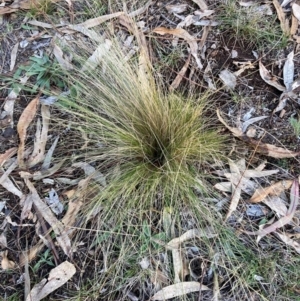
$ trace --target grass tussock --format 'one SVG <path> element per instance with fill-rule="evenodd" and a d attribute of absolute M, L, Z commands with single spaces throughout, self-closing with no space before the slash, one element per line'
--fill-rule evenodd
<path fill-rule="evenodd" d="M 219 214 L 206 196 L 210 189 L 207 180 L 209 173 L 205 171 L 210 162 L 222 158 L 226 139 L 218 133 L 214 121 L 209 114 L 212 104 L 208 94 L 193 98 L 187 98 L 175 93 L 166 93 L 158 88 L 150 74 L 141 71 L 136 61 L 126 62 L 123 53 L 114 47 L 103 59 L 97 69 L 70 75 L 73 86 L 72 97 L 59 101 L 62 107 L 76 116 L 76 125 L 89 136 L 89 145 L 76 157 L 77 161 L 86 160 L 94 166 L 106 176 L 107 185 L 93 192 L 93 197 L 87 197 L 82 218 L 89 221 L 78 234 L 76 240 L 85 242 L 99 267 L 95 269 L 91 286 L 87 287 L 88 294 L 96 294 L 99 300 L 127 300 L 128 293 L 133 293 L 142 300 L 148 300 L 158 288 L 173 284 L 174 276 L 172 256 L 162 262 L 168 252 L 164 247 L 172 238 L 177 237 L 191 229 L 210 229 L 218 236 L 213 238 L 209 237 L 195 238 L 181 246 L 186 258 L 190 249 L 199 250 L 195 257 L 207 258 L 211 270 L 215 269 L 223 279 L 220 283 L 222 294 L 235 294 L 242 297 L 234 300 L 245 300 L 251 290 L 253 273 L 257 273 L 259 261 L 251 251 L 246 249 L 230 230 L 225 230 Z M 140 261 L 149 258 L 150 266 L 146 269 L 141 268 Z M 152 283 L 157 283 L 157 276 L 163 274 L 164 281 L 155 288 Z M 183 295 L 175 300 L 189 300 L 187 296 Z M 168 207 L 172 213 L 166 218 Z M 212 283 L 213 279 L 208 277 L 207 283 Z M 248 267 L 250 256 L 252 264 Z"/>
<path fill-rule="evenodd" d="M 206 117 L 208 100 L 206 95 L 193 99 L 187 99 L 177 94 L 166 94 L 157 89 L 150 75 L 141 75 L 138 70 L 138 66 L 124 61 L 124 54 L 113 49 L 103 60 L 102 67 L 90 72 L 80 73 L 74 79 L 77 97 L 63 102 L 64 106 L 69 108 L 77 115 L 81 126 L 91 139 L 88 149 L 84 155 L 89 161 L 94 163 L 106 175 L 108 184 L 97 203 L 113 201 L 122 198 L 123 202 L 129 202 L 135 206 L 143 204 L 149 205 L 159 197 L 165 203 L 170 203 L 189 198 L 194 188 L 199 188 L 204 172 L 199 165 L 213 161 L 215 157 L 220 155 L 224 146 L 224 140 L 212 126 L 212 120 Z"/>
<path fill-rule="evenodd" d="M 229 33 L 232 32 L 232 38 L 237 39 L 243 44 L 244 43 L 250 47 L 257 47 L 258 49 L 273 48 L 277 49 L 286 47 L 288 40 L 288 36 L 281 30 L 279 21 L 277 19 L 276 13 L 272 13 L 271 6 L 264 5 L 266 6 L 256 4 L 248 7 L 244 7 L 239 4 L 238 1 L 232 0 L 225 0 L 220 6 L 218 17 L 222 25 Z"/>

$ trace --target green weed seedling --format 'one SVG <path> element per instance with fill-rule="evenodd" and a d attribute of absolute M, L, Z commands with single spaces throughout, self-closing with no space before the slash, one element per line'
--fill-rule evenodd
<path fill-rule="evenodd" d="M 158 250 L 162 246 L 155 241 L 165 241 L 166 239 L 166 233 L 162 232 L 160 232 L 154 235 L 151 234 L 151 227 L 145 220 L 143 223 L 142 229 L 142 233 L 140 238 L 141 240 L 141 245 L 140 250 L 141 254 L 148 250 L 152 247 L 156 250 Z"/>
<path fill-rule="evenodd" d="M 290 120 L 289 120 L 292 127 L 294 131 L 294 133 L 298 138 L 300 135 L 300 120 L 299 120 L 295 118 L 291 117 Z"/>
<path fill-rule="evenodd" d="M 32 77 L 36 77 L 34 86 L 30 88 L 30 91 L 34 93 L 40 88 L 47 90 L 50 90 L 51 83 L 52 84 L 60 88 L 64 88 L 64 84 L 61 79 L 62 75 L 62 72 L 58 64 L 53 63 L 47 55 L 42 56 L 41 58 L 33 56 L 29 58 L 31 63 L 27 66 L 21 65 L 15 73 L 13 77 L 16 81 L 22 76 Z"/>
<path fill-rule="evenodd" d="M 45 254 L 40 255 L 40 257 L 38 261 L 33 267 L 32 269 L 35 274 L 43 264 L 45 264 L 51 266 L 55 266 L 52 260 L 52 256 L 50 252 L 50 249 L 48 249 L 43 253 Z"/>

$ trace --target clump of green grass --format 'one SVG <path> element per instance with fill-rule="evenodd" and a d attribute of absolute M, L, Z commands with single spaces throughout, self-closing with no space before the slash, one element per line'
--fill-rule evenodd
<path fill-rule="evenodd" d="M 88 146 L 74 160 L 87 160 L 106 176 L 107 186 L 95 189 L 86 200 L 82 214 L 83 220 L 90 220 L 77 235 L 76 240 L 86 242 L 89 250 L 99 265 L 94 272 L 94 279 L 86 288 L 100 300 L 124 300 L 130 291 L 148 292 L 147 300 L 153 295 L 151 280 L 155 278 L 158 266 L 164 273 L 166 285 L 173 284 L 174 278 L 172 256 L 165 246 L 173 237 L 178 237 L 190 229 L 205 231 L 207 226 L 217 235 L 212 238 L 208 237 L 194 238 L 181 247 L 185 257 L 190 246 L 195 249 L 214 266 L 211 271 L 220 276 L 220 289 L 223 296 L 232 296 L 232 300 L 247 300 L 252 293 L 266 301 L 258 285 L 254 275 L 264 276 L 260 267 L 264 261 L 252 250 L 258 248 L 248 243 L 247 247 L 222 222 L 220 212 L 214 211 L 214 206 L 205 196 L 210 189 L 205 171 L 209 163 L 222 159 L 227 140 L 218 133 L 214 120 L 210 117 L 209 109 L 213 104 L 207 93 L 194 98 L 186 98 L 179 94 L 164 92 L 156 85 L 150 72 L 142 72 L 138 63 L 124 61 L 125 56 L 116 46 L 103 58 L 99 67 L 90 71 L 73 73 L 67 77 L 72 80 L 73 87 L 70 97 L 61 99 L 59 103 L 63 109 L 73 113 L 76 120 L 74 126 L 87 133 L 90 140 Z M 165 224 L 163 211 L 167 207 L 172 208 L 171 222 L 172 232 Z M 150 265 L 147 269 L 141 268 L 140 263 L 143 258 L 149 259 Z M 182 296 L 176 300 L 188 300 L 188 296 Z M 89 189 L 93 190 L 95 184 L 90 183 Z M 159 258 L 167 258 L 166 253 L 168 257 L 162 264 Z M 151 284 L 147 288 L 143 287 L 146 283 Z M 187 281 L 195 280 L 191 276 Z"/>
<path fill-rule="evenodd" d="M 204 174 L 199 165 L 212 161 L 221 154 L 224 147 L 224 138 L 219 135 L 211 119 L 207 118 L 205 107 L 209 101 L 206 94 L 194 99 L 186 99 L 180 95 L 163 93 L 155 85 L 151 75 L 138 76 L 138 66 L 124 61 L 122 53 L 113 50 L 103 59 L 103 66 L 104 70 L 81 73 L 73 80 L 77 83 L 77 98 L 63 103 L 78 116 L 81 127 L 90 135 L 94 143 L 85 155 L 92 162 L 107 176 L 108 184 L 94 205 L 101 204 L 104 200 L 107 204 L 117 199 L 125 205 L 148 207 L 159 198 L 163 203 L 186 202 L 194 194 L 193 189 L 198 187 Z"/>
<path fill-rule="evenodd" d="M 226 0 L 220 7 L 218 15 L 222 25 L 225 29 L 232 33 L 232 37 L 236 38 L 243 44 L 260 48 L 284 48 L 287 44 L 288 38 L 282 31 L 276 16 L 276 13 L 272 15 L 268 15 L 264 14 L 258 10 L 259 5 L 253 5 L 248 7 L 244 7 L 239 4 L 238 1 L 232 0 Z"/>

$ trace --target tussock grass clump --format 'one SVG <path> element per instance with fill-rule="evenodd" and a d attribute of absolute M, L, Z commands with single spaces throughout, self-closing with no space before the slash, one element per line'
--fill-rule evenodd
<path fill-rule="evenodd" d="M 232 38 L 239 40 L 241 44 L 245 43 L 247 45 L 261 49 L 267 48 L 284 48 L 287 44 L 288 40 L 288 36 L 282 32 L 280 25 L 275 14 L 270 14 L 268 7 L 266 6 L 253 5 L 249 7 L 244 7 L 239 5 L 238 1 L 232 0 L 225 0 L 220 6 L 220 10 L 218 16 L 223 27 L 230 32 L 232 31 Z"/>
<path fill-rule="evenodd" d="M 76 240 L 85 242 L 99 265 L 95 266 L 94 279 L 91 285 L 91 291 L 96 292 L 98 300 L 127 300 L 127 294 L 133 292 L 143 300 L 148 300 L 155 292 L 153 285 L 157 278 L 158 265 L 164 273 L 165 281 L 162 287 L 174 282 L 173 259 L 160 261 L 168 251 L 163 247 L 172 239 L 191 229 L 216 233 L 217 237 L 212 238 L 208 236 L 192 239 L 181 247 L 186 252 L 190 246 L 196 247 L 200 254 L 213 263 L 216 252 L 220 255 L 219 266 L 224 282 L 221 287 L 225 295 L 228 290 L 242 297 L 234 300 L 244 300 L 249 292 L 249 286 L 245 282 L 248 277 L 252 277 L 251 269 L 246 269 L 250 252 L 246 252 L 241 266 L 242 243 L 230 231 L 226 232 L 219 213 L 213 208 L 214 204 L 206 196 L 210 190 L 205 170 L 210 162 L 221 159 L 227 140 L 217 132 L 215 121 L 210 114 L 213 103 L 207 94 L 192 98 L 173 93 L 164 92 L 158 87 L 148 69 L 133 61 L 128 63 L 124 59 L 125 55 L 115 46 L 103 59 L 99 67 L 89 71 L 74 73 L 69 75 L 73 85 L 72 96 L 59 102 L 63 108 L 74 114 L 75 126 L 88 135 L 89 143 L 85 149 L 78 151 L 77 161 L 86 160 L 106 176 L 106 185 L 99 187 L 91 182 L 88 191 L 95 189 L 87 198 L 82 214 L 82 230 L 77 233 Z M 149 259 L 149 268 L 143 269 L 140 264 L 143 258 Z M 189 300 L 184 295 L 175 300 Z M 169 208 L 171 213 L 166 217 Z"/>
<path fill-rule="evenodd" d="M 77 98 L 66 103 L 79 118 L 79 122 L 84 131 L 90 135 L 91 143 L 85 155 L 90 162 L 96 162 L 99 168 L 107 177 L 108 185 L 101 194 L 101 200 L 114 200 L 118 198 L 139 204 L 148 204 L 160 195 L 160 199 L 169 202 L 185 198 L 191 193 L 193 188 L 199 187 L 199 181 L 204 173 L 199 164 L 212 161 L 215 156 L 220 156 L 225 141 L 212 127 L 213 121 L 206 117 L 207 94 L 197 99 L 184 98 L 180 95 L 164 93 L 157 88 L 151 75 L 139 72 L 137 66 L 124 61 L 124 55 L 116 50 L 112 50 L 104 59 L 102 68 L 77 75 L 74 81 L 77 86 Z"/>

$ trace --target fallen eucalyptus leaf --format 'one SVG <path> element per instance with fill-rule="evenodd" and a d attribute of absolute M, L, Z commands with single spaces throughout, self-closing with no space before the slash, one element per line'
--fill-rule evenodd
<path fill-rule="evenodd" d="M 166 300 L 180 296 L 186 295 L 186 294 L 194 292 L 199 292 L 201 288 L 202 291 L 211 289 L 202 284 L 201 286 L 199 282 L 191 281 L 189 282 L 183 282 L 171 285 L 164 288 L 156 293 L 151 299 L 151 300 L 155 300 L 159 301 Z"/>
<path fill-rule="evenodd" d="M 292 5 L 292 9 L 293 15 L 298 19 L 296 20 L 300 21 L 300 5 L 296 4 L 298 3 L 293 3 Z"/>
<path fill-rule="evenodd" d="M 293 60 L 294 56 L 294 51 L 292 51 L 288 56 L 283 68 L 283 72 L 284 84 L 285 84 L 286 90 L 290 91 L 291 90 L 291 86 L 293 82 L 294 78 L 294 64 Z"/>
<path fill-rule="evenodd" d="M 277 82 L 276 78 L 272 77 L 269 72 L 262 63 L 263 62 L 259 61 L 259 71 L 262 79 L 268 84 L 276 88 L 280 91 L 284 91 L 286 90 L 284 86 L 283 86 Z"/>
<path fill-rule="evenodd" d="M 26 299 L 26 301 L 39 301 L 41 300 L 60 287 L 64 284 L 70 279 L 71 279 L 76 272 L 75 266 L 71 263 L 67 261 L 65 261 L 50 271 L 48 279 L 44 279 L 33 287 Z"/>
<path fill-rule="evenodd" d="M 1 258 L 2 256 L 1 265 L 1 266 L 3 270 L 14 269 L 16 266 L 15 262 L 12 261 L 7 258 L 8 250 L 6 250 L 1 252 L 0 253 Z"/>
<path fill-rule="evenodd" d="M 20 117 L 17 125 L 17 129 L 19 136 L 20 141 L 18 151 L 18 160 L 19 166 L 22 170 L 26 167 L 24 161 L 25 142 L 27 129 L 30 124 L 33 120 L 34 117 L 36 113 L 39 102 L 39 95 L 31 101 L 27 106 L 22 113 Z"/>
<path fill-rule="evenodd" d="M 269 195 L 278 196 L 285 190 L 290 188 L 293 183 L 293 181 L 291 180 L 283 180 L 264 188 L 260 188 L 256 190 L 249 201 L 252 203 L 257 203 L 262 201 Z"/>
<path fill-rule="evenodd" d="M 299 201 L 299 183 L 298 179 L 294 180 L 291 189 L 290 197 L 291 203 L 286 215 L 274 223 L 267 227 L 254 232 L 244 231 L 243 232 L 249 235 L 258 235 L 257 242 L 266 235 L 276 231 L 278 229 L 291 222 L 293 218 L 297 208 Z"/>

